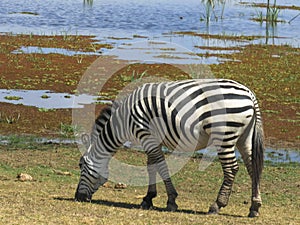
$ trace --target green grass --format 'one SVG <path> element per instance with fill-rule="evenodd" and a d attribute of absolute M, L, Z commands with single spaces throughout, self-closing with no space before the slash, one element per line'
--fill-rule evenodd
<path fill-rule="evenodd" d="M 131 75 L 127 75 L 123 74 L 120 75 L 120 79 L 124 82 L 133 82 L 137 80 L 142 79 L 147 73 L 147 71 L 145 71 L 141 73 L 139 73 L 135 71 L 133 71 Z"/>
<path fill-rule="evenodd" d="M 60 134 L 62 137 L 66 137 L 70 138 L 74 137 L 75 133 L 79 130 L 78 126 L 70 124 L 66 124 L 61 122 L 60 125 Z"/>
<path fill-rule="evenodd" d="M 0 123 L 5 123 L 9 124 L 16 123 L 18 122 L 21 116 L 20 113 L 13 113 L 9 114 L 1 112 L 0 113 Z"/>
<path fill-rule="evenodd" d="M 233 192 L 228 206 L 221 210 L 220 215 L 216 216 L 205 215 L 209 206 L 215 199 L 222 180 L 222 172 L 219 162 L 214 162 L 204 171 L 198 171 L 199 159 L 191 159 L 181 171 L 172 177 L 174 183 L 179 194 L 177 201 L 179 208 L 178 212 L 164 212 L 167 198 L 163 183 L 158 183 L 158 196 L 154 200 L 155 209 L 148 211 L 138 209 L 143 196 L 146 192 L 147 186 L 136 187 L 128 185 L 126 189 L 115 189 L 113 184 L 106 188 L 102 187 L 95 194 L 91 203 L 78 203 L 73 200 L 79 177 L 78 161 L 81 153 L 75 147 L 59 145 L 39 145 L 36 149 L 0 147 L 0 200 L 1 204 L 0 213 L 0 219 L 2 223 L 13 224 L 146 224 L 288 224 L 296 224 L 299 219 L 299 206 L 300 169 L 299 164 L 295 163 L 274 165 L 267 163 L 264 169 L 261 187 L 262 191 L 263 204 L 260 217 L 255 219 L 247 218 L 248 210 L 250 206 L 250 180 L 242 163 L 234 185 Z M 120 150 L 116 156 L 119 160 L 139 165 L 144 163 L 146 159 L 145 155 L 140 152 L 124 150 Z M 17 173 L 29 173 L 35 181 L 29 182 L 21 182 L 16 179 Z M 65 171 L 72 174 L 67 176 L 61 175 L 55 171 Z"/>

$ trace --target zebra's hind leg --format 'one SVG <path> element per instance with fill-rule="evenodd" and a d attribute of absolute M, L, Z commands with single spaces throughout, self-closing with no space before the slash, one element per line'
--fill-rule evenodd
<path fill-rule="evenodd" d="M 232 149 L 234 148 L 230 149 L 222 150 L 224 151 L 218 153 L 219 159 L 221 163 L 224 175 L 224 179 L 218 194 L 217 200 L 210 206 L 208 214 L 215 214 L 219 213 L 220 209 L 223 207 L 227 206 L 232 189 L 232 188 L 236 173 L 237 173 L 239 168 L 236 159 L 234 149 Z"/>
<path fill-rule="evenodd" d="M 253 167 L 252 163 L 254 163 L 252 157 L 252 151 L 250 143 L 245 141 L 245 143 L 241 144 L 238 145 L 238 148 L 242 156 L 242 158 L 247 169 L 247 171 L 252 181 L 252 194 L 250 211 L 248 216 L 251 217 L 255 217 L 259 216 L 259 208 L 261 207 L 262 203 L 262 199 L 261 199 L 259 183 L 255 182 L 254 178 Z M 259 175 L 260 177 L 261 173 L 261 171 Z"/>
<path fill-rule="evenodd" d="M 152 199 L 156 197 L 157 196 L 156 183 L 156 177 L 157 169 L 155 163 L 154 165 L 149 164 L 149 160 L 148 159 L 148 163 L 147 167 L 149 178 L 149 182 L 147 194 L 143 199 L 142 203 L 141 204 L 141 208 L 144 209 L 149 209 L 153 208 L 153 206 Z"/>

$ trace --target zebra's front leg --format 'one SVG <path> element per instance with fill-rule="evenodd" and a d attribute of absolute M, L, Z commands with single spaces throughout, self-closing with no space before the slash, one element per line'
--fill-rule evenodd
<path fill-rule="evenodd" d="M 176 203 L 176 198 L 178 195 L 172 182 L 169 173 L 168 167 L 161 149 L 157 149 L 156 151 L 150 151 L 146 154 L 148 154 L 148 163 L 149 183 L 147 195 L 144 198 L 142 203 L 142 207 L 146 209 L 149 205 L 150 209 L 152 205 L 152 199 L 157 196 L 155 195 L 157 194 L 156 189 L 156 172 L 158 172 L 162 179 L 163 179 L 168 197 L 167 205 L 166 209 L 169 211 L 176 211 L 178 207 Z"/>
<path fill-rule="evenodd" d="M 155 164 L 149 164 L 149 160 L 148 163 L 147 167 L 149 178 L 149 182 L 147 194 L 143 199 L 142 203 L 141 204 L 141 208 L 144 209 L 149 209 L 153 208 L 153 204 L 152 199 L 156 197 L 157 196 L 156 183 L 156 177 L 157 169 Z"/>
<path fill-rule="evenodd" d="M 225 160 L 224 158 L 224 162 L 220 156 L 220 155 L 224 154 L 225 157 L 225 153 L 219 153 L 219 157 L 221 161 L 223 171 L 224 175 L 224 179 L 218 194 L 217 200 L 210 206 L 208 214 L 215 214 L 219 213 L 220 209 L 223 207 L 227 206 L 232 189 L 232 188 L 236 173 L 237 173 L 239 168 L 235 156 L 234 159 L 233 159 L 228 157 L 229 155 L 226 156 L 231 160 Z"/>

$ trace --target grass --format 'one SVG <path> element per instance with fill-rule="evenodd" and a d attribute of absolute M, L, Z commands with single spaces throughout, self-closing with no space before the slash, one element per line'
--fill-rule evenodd
<path fill-rule="evenodd" d="M 134 70 L 131 75 L 129 75 L 121 74 L 120 77 L 123 82 L 133 82 L 137 80 L 142 79 L 147 73 L 147 71 L 143 71 L 142 73 L 139 73 Z"/>
<path fill-rule="evenodd" d="M 93 197 L 92 203 L 80 203 L 72 201 L 79 177 L 78 161 L 81 153 L 73 146 L 53 145 L 41 145 L 37 149 L 17 148 L 11 146 L 7 147 L 0 146 L 0 200 L 1 204 L 0 217 L 2 223 L 13 224 L 146 224 L 276 224 L 296 224 L 299 219 L 299 205 L 300 169 L 299 164 L 279 164 L 275 166 L 267 164 L 264 170 L 262 182 L 262 190 L 263 204 L 260 217 L 253 219 L 247 218 L 248 209 L 250 205 L 250 180 L 243 165 L 240 163 L 240 170 L 237 176 L 232 195 L 228 206 L 222 210 L 220 216 L 210 216 L 206 215 L 209 205 L 216 197 L 222 178 L 222 171 L 219 163 L 215 162 L 205 171 L 198 171 L 199 159 L 191 159 L 181 171 L 172 178 L 179 193 L 178 202 L 179 212 L 167 212 L 163 210 L 166 204 L 166 195 L 163 183 L 158 184 L 158 197 L 154 199 L 155 210 L 146 211 L 139 209 L 141 198 L 146 192 L 147 187 L 137 187 L 129 186 L 125 189 L 115 189 L 113 184 L 99 189 Z M 124 150 L 120 150 L 116 156 L 120 160 L 134 164 L 140 164 L 145 162 L 145 155 L 139 152 Z M 30 174 L 33 178 L 33 182 L 20 182 L 15 178 L 20 172 Z"/>
<path fill-rule="evenodd" d="M 75 133 L 79 130 L 78 126 L 70 124 L 66 124 L 62 122 L 60 124 L 60 134 L 62 137 L 66 137 L 70 138 L 74 137 Z"/>
<path fill-rule="evenodd" d="M 6 113 L 0 112 L 0 123 L 4 123 L 2 122 L 9 124 L 17 123 L 19 120 L 21 116 L 20 113 L 14 113 L 7 115 Z"/>

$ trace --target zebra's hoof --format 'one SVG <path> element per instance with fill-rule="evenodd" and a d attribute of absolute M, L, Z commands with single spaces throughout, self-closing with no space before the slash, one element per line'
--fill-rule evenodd
<path fill-rule="evenodd" d="M 150 202 L 143 200 L 140 206 L 142 209 L 147 210 L 152 209 L 153 208 L 153 204 L 154 203 Z"/>
<path fill-rule="evenodd" d="M 173 212 L 177 210 L 178 209 L 178 205 L 174 202 L 175 203 L 169 203 L 168 201 L 166 210 L 169 211 Z"/>
<path fill-rule="evenodd" d="M 259 216 L 259 212 L 257 211 L 251 210 L 248 216 L 248 217 L 252 218 L 257 217 Z"/>
<path fill-rule="evenodd" d="M 218 214 L 220 210 L 219 205 L 218 207 L 217 203 L 215 203 L 211 205 L 209 209 L 208 214 Z"/>

